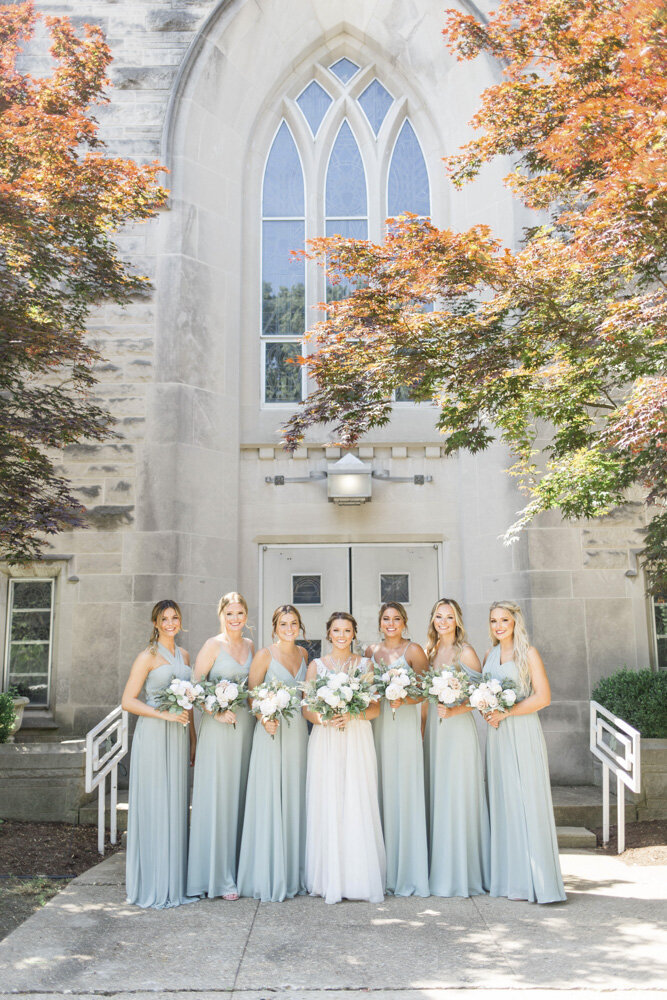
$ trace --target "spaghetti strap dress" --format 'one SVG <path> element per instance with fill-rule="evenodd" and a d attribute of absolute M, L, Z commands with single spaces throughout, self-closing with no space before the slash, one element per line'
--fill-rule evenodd
<path fill-rule="evenodd" d="M 522 716 L 512 716 L 500 722 L 498 729 L 489 728 L 486 753 L 490 822 L 490 895 L 547 903 L 566 900 L 559 860 L 545 741 L 537 712 Z M 492 648 L 483 669 L 483 676 L 519 683 L 518 670 L 513 660 L 500 664 L 500 645 Z"/>
<path fill-rule="evenodd" d="M 387 873 L 386 880 L 387 892 L 402 896 L 414 895 L 427 897 L 430 893 L 429 889 L 423 754 L 421 731 L 421 704 L 405 705 L 397 709 L 394 717 L 388 701 L 383 698 L 380 715 L 373 721 L 375 747 L 377 756 L 379 800 L 386 852 Z M 407 664 L 403 654 L 390 665 Z"/>
<path fill-rule="evenodd" d="M 130 770 L 126 870 L 127 902 L 140 906 L 160 909 L 190 902 L 186 890 L 189 744 L 188 726 L 139 715 L 133 737 Z M 146 703 L 155 707 L 157 691 L 168 686 L 173 678 L 190 679 L 191 672 L 177 646 L 173 655 L 159 643 L 158 652 L 167 661 L 149 672 L 143 689 Z"/>
<path fill-rule="evenodd" d="M 489 887 L 489 822 L 482 760 L 476 726 L 471 711 L 440 720 L 436 705 L 429 704 L 424 741 L 424 756 L 429 855 L 429 884 L 431 894 L 444 897 L 477 895 L 487 892 Z M 459 663 L 458 667 L 470 677 L 480 679 L 480 674 Z"/>
<path fill-rule="evenodd" d="M 194 776 L 188 863 L 187 891 L 189 896 L 222 896 L 237 893 L 236 877 L 241 838 L 246 789 L 255 718 L 245 705 L 235 710 L 236 726 L 216 721 L 212 715 L 204 712 L 199 731 Z M 246 662 L 242 665 L 222 647 L 206 678 L 215 683 L 224 678 L 231 680 L 247 679 L 252 656 L 249 652 Z"/>
<path fill-rule="evenodd" d="M 260 723 L 255 726 L 249 769 L 237 882 L 238 891 L 241 895 L 265 901 L 280 901 L 305 892 L 305 845 L 306 833 L 305 786 L 308 732 L 305 719 L 299 711 L 288 721 L 282 720 L 273 740 Z M 302 664 L 295 678 L 273 655 L 265 677 L 266 681 L 277 680 L 292 687 L 298 687 L 305 681 L 306 665 Z"/>
<path fill-rule="evenodd" d="M 384 899 L 386 861 L 377 796 L 377 768 L 371 721 L 352 717 L 343 731 L 329 726 L 314 725 L 309 738 L 306 791 L 307 834 L 306 839 L 306 887 L 312 895 L 322 896 L 327 903 L 336 903 L 344 898 L 380 902 Z M 319 658 L 315 662 L 319 677 L 330 672 L 325 663 Z M 360 670 L 368 669 L 368 660 L 363 660 Z"/>

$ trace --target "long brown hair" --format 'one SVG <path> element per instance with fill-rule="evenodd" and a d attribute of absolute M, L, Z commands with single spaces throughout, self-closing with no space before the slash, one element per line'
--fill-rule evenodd
<path fill-rule="evenodd" d="M 342 612 L 335 612 L 330 615 L 326 623 L 326 638 L 329 639 L 330 630 L 332 625 L 335 620 L 343 620 L 349 622 L 353 628 L 353 638 L 357 637 L 358 626 L 355 617 L 349 613 L 341 611 Z"/>
<path fill-rule="evenodd" d="M 275 636 L 278 622 L 280 618 L 283 614 L 291 613 L 295 615 L 304 638 L 306 637 L 306 633 L 302 618 L 297 608 L 290 604 L 285 604 L 278 607 L 273 613 L 271 621 L 272 625 L 272 635 Z"/>
<path fill-rule="evenodd" d="M 455 661 L 459 658 L 464 647 L 467 643 L 467 637 L 463 621 L 462 611 L 457 601 L 448 597 L 443 597 L 436 602 L 431 610 L 427 634 L 426 654 L 429 664 L 433 663 L 437 649 L 439 637 L 434 625 L 434 618 L 438 608 L 444 605 L 449 605 L 453 609 L 456 624 L 454 648 L 454 655 Z"/>
<path fill-rule="evenodd" d="M 388 601 L 381 605 L 378 618 L 378 628 L 381 632 L 381 623 L 382 617 L 386 610 L 391 609 L 389 608 L 396 610 L 401 617 L 404 623 L 404 627 L 407 627 L 408 621 L 407 611 L 401 603 L 394 601 Z"/>
<path fill-rule="evenodd" d="M 157 602 L 154 606 L 151 613 L 151 621 L 153 624 L 153 628 L 149 642 L 149 649 L 152 653 L 156 653 L 159 637 L 159 632 L 157 624 L 162 614 L 170 608 L 176 612 L 182 627 L 182 612 L 177 602 L 170 599 L 166 599 Z"/>

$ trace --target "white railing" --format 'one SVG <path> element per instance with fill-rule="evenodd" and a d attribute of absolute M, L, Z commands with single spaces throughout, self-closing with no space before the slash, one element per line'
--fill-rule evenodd
<path fill-rule="evenodd" d="M 86 769 L 85 784 L 86 792 L 91 793 L 97 786 L 98 790 L 98 852 L 104 855 L 106 788 L 106 777 L 110 772 L 110 843 L 117 844 L 117 813 L 118 765 L 128 751 L 128 714 L 119 705 L 91 730 L 86 734 Z"/>
<path fill-rule="evenodd" d="M 603 843 L 608 844 L 610 832 L 610 799 L 609 770 L 616 774 L 617 788 L 617 853 L 622 853 L 625 849 L 625 797 L 624 786 L 637 794 L 640 790 L 641 769 L 640 754 L 640 733 L 623 720 L 615 716 L 595 701 L 590 701 L 590 750 L 603 764 L 602 782 L 603 800 Z M 622 748 L 622 753 L 616 752 Z"/>

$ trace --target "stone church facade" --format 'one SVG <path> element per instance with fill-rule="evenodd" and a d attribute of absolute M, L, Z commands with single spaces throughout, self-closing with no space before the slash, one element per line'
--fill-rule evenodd
<path fill-rule="evenodd" d="M 484 221 L 508 242 L 517 242 L 527 217 L 502 186 L 504 164 L 487 167 L 479 181 L 457 194 L 446 180 L 441 158 L 465 142 L 481 90 L 499 78 L 492 62 L 457 63 L 444 46 L 442 4 L 433 0 L 161 0 L 43 0 L 38 9 L 102 25 L 113 51 L 111 103 L 97 113 L 110 151 L 142 160 L 158 158 L 169 168 L 170 206 L 153 222 L 122 235 L 121 248 L 152 280 L 153 292 L 124 309 L 108 304 L 91 319 L 90 337 L 102 354 L 99 393 L 117 417 L 119 436 L 103 444 L 68 447 L 62 461 L 89 513 L 89 529 L 58 536 L 45 559 L 28 568 L 2 567 L 0 609 L 5 685 L 28 673 L 35 692 L 21 737 L 51 740 L 82 734 L 118 703 L 132 660 L 148 639 L 150 609 L 157 599 L 174 597 L 185 611 L 183 643 L 193 655 L 217 627 L 215 605 L 221 593 L 238 588 L 248 599 L 256 641 L 267 642 L 271 609 L 293 599 L 303 611 L 315 651 L 329 610 L 350 608 L 360 618 L 362 639 L 373 639 L 381 597 L 403 598 L 409 610 L 411 636 L 424 642 L 429 607 L 442 593 L 460 600 L 472 641 L 481 655 L 488 644 L 487 616 L 490 600 L 509 598 L 520 601 L 552 682 L 553 704 L 542 715 L 555 781 L 580 784 L 592 776 L 587 736 L 589 694 L 597 679 L 621 667 L 657 666 L 655 623 L 635 557 L 643 515 L 638 503 L 594 523 L 568 524 L 553 515 L 543 517 L 509 548 L 499 538 L 523 503 L 505 470 L 509 457 L 499 446 L 479 456 L 444 457 L 433 407 L 398 400 L 391 424 L 368 435 L 354 453 L 372 476 L 370 503 L 328 503 L 325 473 L 342 457 L 321 428 L 289 459 L 281 450 L 280 428 L 304 388 L 288 360 L 327 292 L 321 270 L 291 261 L 286 252 L 313 236 L 336 232 L 380 238 L 385 217 L 406 210 L 431 215 L 436 225 L 461 229 Z"/>

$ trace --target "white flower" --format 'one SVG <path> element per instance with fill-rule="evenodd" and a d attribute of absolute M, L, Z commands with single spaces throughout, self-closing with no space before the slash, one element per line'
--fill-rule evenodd
<path fill-rule="evenodd" d="M 503 692 L 503 699 L 507 707 L 509 707 L 515 704 L 517 696 L 515 691 L 509 689 Z"/>
<path fill-rule="evenodd" d="M 327 687 L 331 690 L 338 690 L 346 680 L 346 674 L 331 674 L 327 682 Z"/>
<path fill-rule="evenodd" d="M 269 696 L 262 698 L 259 705 L 259 711 L 264 718 L 268 718 L 276 713 L 278 709 L 277 701 L 275 697 L 269 695 Z"/>
<path fill-rule="evenodd" d="M 276 691 L 274 696 L 278 708 L 281 710 L 285 709 L 290 703 L 291 699 L 291 693 L 283 688 Z"/>
<path fill-rule="evenodd" d="M 345 700 L 349 702 L 353 697 L 353 688 L 349 685 L 343 685 L 340 690 L 341 695 Z"/>
<path fill-rule="evenodd" d="M 399 700 L 406 696 L 403 687 L 392 681 L 387 687 L 385 691 L 385 697 L 390 701 Z"/>
<path fill-rule="evenodd" d="M 456 695 L 454 691 L 450 688 L 446 688 L 439 694 L 438 699 L 439 701 L 446 705 L 452 705 L 456 700 Z"/>

